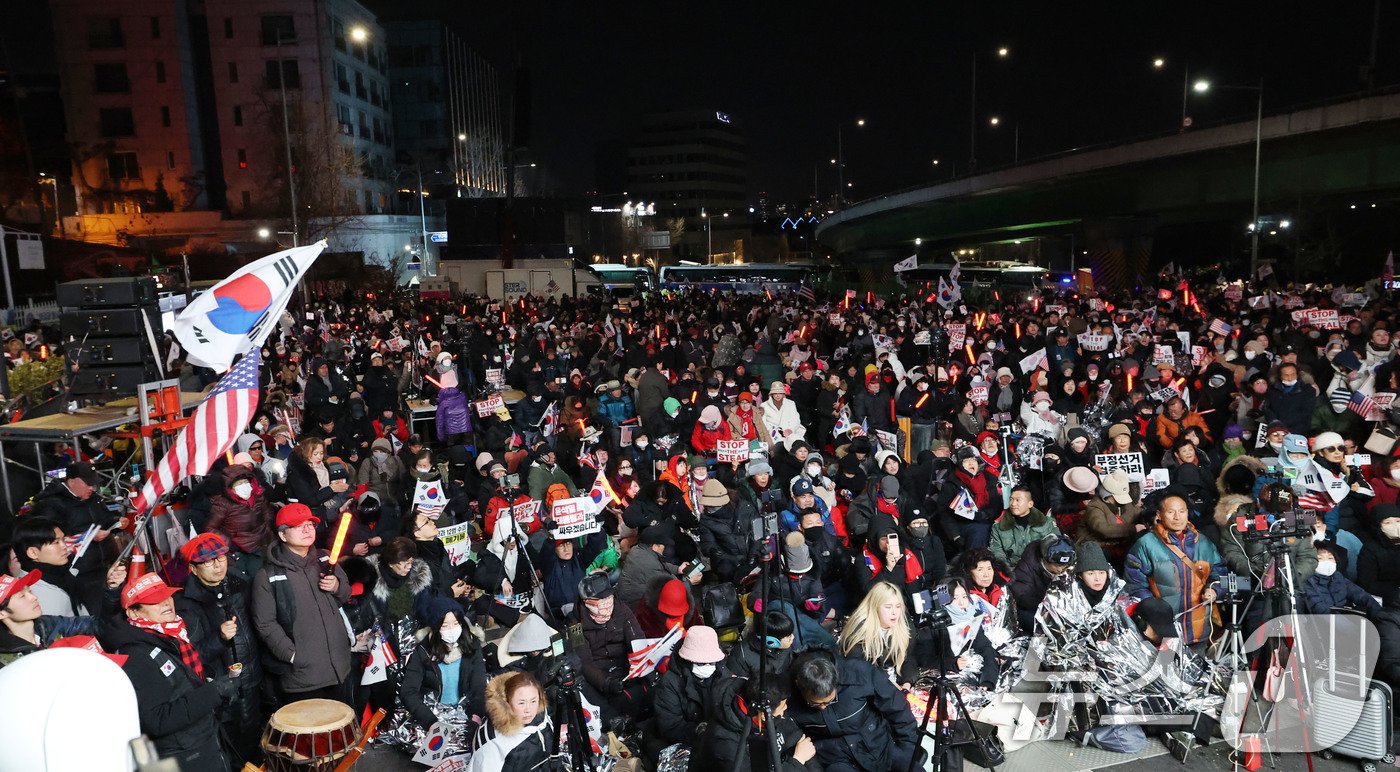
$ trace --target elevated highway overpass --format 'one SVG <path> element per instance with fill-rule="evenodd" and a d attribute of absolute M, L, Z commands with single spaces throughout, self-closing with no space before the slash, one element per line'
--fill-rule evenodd
<path fill-rule="evenodd" d="M 1166 228 L 1194 223 L 1215 223 L 1217 234 L 1206 258 L 1247 259 L 1245 230 L 1249 221 L 1253 194 L 1256 121 L 1248 120 L 1098 148 L 1076 150 L 943 183 L 897 192 L 863 201 L 827 217 L 816 229 L 816 238 L 847 263 L 884 268 L 914 252 L 917 238 L 921 263 L 948 260 L 950 250 L 974 246 L 979 256 L 1034 260 L 1055 270 L 1091 266 L 1099 282 L 1126 288 L 1149 269 L 1154 239 Z M 1342 100 L 1263 118 L 1260 181 L 1260 219 L 1294 217 L 1299 213 L 1400 197 L 1400 92 Z"/>

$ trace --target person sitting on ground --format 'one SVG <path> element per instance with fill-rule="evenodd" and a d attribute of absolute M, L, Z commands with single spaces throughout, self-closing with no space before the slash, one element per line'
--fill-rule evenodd
<path fill-rule="evenodd" d="M 700 727 L 714 719 L 716 705 L 715 687 L 731 676 L 723 667 L 724 655 L 714 629 L 704 625 L 697 625 L 686 630 L 683 641 L 658 681 L 654 691 L 655 718 L 650 731 L 643 734 L 649 758 L 667 746 L 678 743 L 690 747 L 698 741 Z"/>
<path fill-rule="evenodd" d="M 548 702 L 540 682 L 530 673 L 516 672 L 497 675 L 488 682 L 486 689 L 486 706 L 489 720 L 478 729 L 473 741 L 473 751 L 465 772 L 524 772 L 540 769 L 548 765 L 554 746 L 554 728 L 548 713 Z"/>
<path fill-rule="evenodd" d="M 918 728 L 907 702 L 885 674 L 867 661 L 852 658 L 838 659 L 829 652 L 820 650 L 804 653 L 794 663 L 792 669 L 792 691 L 801 698 L 790 703 L 786 712 L 806 736 L 812 738 L 817 751 L 816 760 L 826 772 L 902 772 L 910 768 L 911 761 L 924 756 L 919 747 Z"/>
<path fill-rule="evenodd" d="M 1018 484 L 1011 492 L 1006 512 L 992 525 L 989 547 L 994 556 L 1010 566 L 1018 563 L 1027 546 L 1048 536 L 1061 534 L 1055 521 L 1034 507 L 1033 495 L 1029 487 Z"/>

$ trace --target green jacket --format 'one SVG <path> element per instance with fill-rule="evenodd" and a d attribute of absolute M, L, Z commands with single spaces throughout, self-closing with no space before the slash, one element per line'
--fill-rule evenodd
<path fill-rule="evenodd" d="M 1022 524 L 1017 523 L 1015 517 L 1008 511 L 997 519 L 991 529 L 989 548 L 994 555 L 1008 565 L 1014 566 L 1019 562 L 1027 546 L 1050 534 L 1061 534 L 1057 523 L 1038 509 L 1032 508 Z"/>

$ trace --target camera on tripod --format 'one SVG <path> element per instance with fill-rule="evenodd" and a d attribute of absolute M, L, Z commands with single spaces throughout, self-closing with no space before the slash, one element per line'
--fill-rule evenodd
<path fill-rule="evenodd" d="M 940 627 L 952 624 L 952 619 L 947 607 L 951 600 L 951 595 L 946 585 L 940 585 L 932 590 L 924 590 L 912 595 L 912 617 L 916 627 Z"/>
<path fill-rule="evenodd" d="M 1284 539 L 1291 537 L 1311 538 L 1316 518 L 1316 511 L 1298 507 L 1296 499 L 1290 486 L 1280 481 L 1271 481 L 1264 485 L 1258 502 L 1242 505 L 1234 513 L 1235 530 L 1247 540 Z M 1274 472 L 1272 466 L 1265 474 Z"/>

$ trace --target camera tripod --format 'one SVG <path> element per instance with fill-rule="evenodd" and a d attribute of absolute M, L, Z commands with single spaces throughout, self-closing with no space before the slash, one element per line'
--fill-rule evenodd
<path fill-rule="evenodd" d="M 558 699 L 552 719 L 556 728 L 551 752 L 552 768 L 560 771 L 567 770 L 571 772 L 593 772 L 596 768 L 592 758 L 588 729 L 580 699 L 581 689 L 577 675 L 569 661 L 567 649 L 554 676 L 545 686 L 557 685 Z M 560 750 L 565 727 L 569 737 L 568 759 L 562 757 Z"/>
<path fill-rule="evenodd" d="M 757 707 L 762 717 L 762 730 L 767 750 L 766 769 L 770 772 L 778 772 L 782 766 L 780 749 L 771 705 L 767 695 L 769 663 L 768 631 L 765 616 L 769 608 L 770 578 L 771 564 L 782 553 L 775 539 L 773 556 L 766 560 L 759 554 L 760 565 L 759 594 L 762 611 L 753 616 L 759 638 L 763 645 L 759 646 L 759 689 L 762 696 Z M 766 548 L 770 536 L 776 537 L 776 518 L 765 517 L 756 518 L 753 528 L 761 550 Z M 742 765 L 754 727 L 754 721 L 747 721 L 739 745 L 739 750 L 730 767 L 731 772 L 737 772 Z"/>
<path fill-rule="evenodd" d="M 966 721 L 976 746 L 982 750 L 984 757 L 990 758 L 992 754 L 987 744 L 990 738 L 984 739 L 970 717 L 960 692 L 948 677 L 946 662 L 947 650 L 951 648 L 951 636 L 948 646 L 939 650 L 939 663 L 938 674 L 932 687 L 929 691 L 925 712 L 920 724 L 917 737 L 931 736 L 934 742 L 932 772 L 942 772 L 945 768 L 946 755 L 951 746 L 951 731 L 953 722 L 948 697 L 951 693 L 960 720 Z M 917 746 L 906 772 L 912 772 L 918 768 L 921 760 L 920 750 Z M 937 723 L 933 734 L 929 734 L 928 727 L 935 708 L 938 713 Z M 948 636 L 946 628 L 941 634 Z M 990 768 L 995 772 L 995 766 Z"/>

